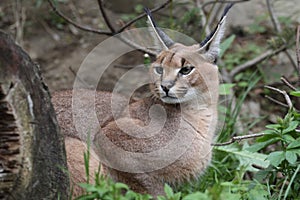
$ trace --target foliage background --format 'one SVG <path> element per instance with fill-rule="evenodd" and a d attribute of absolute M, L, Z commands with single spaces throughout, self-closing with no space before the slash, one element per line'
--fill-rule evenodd
<path fill-rule="evenodd" d="M 300 187 L 299 162 L 300 151 L 299 120 L 299 74 L 296 56 L 296 28 L 300 20 L 298 14 L 300 9 L 295 6 L 298 2 L 278 0 L 262 1 L 251 0 L 239 3 L 231 10 L 228 19 L 228 28 L 222 47 L 221 58 L 218 62 L 223 83 L 222 94 L 229 96 L 227 106 L 220 105 L 220 111 L 226 120 L 225 125 L 215 141 L 219 143 L 228 141 L 232 138 L 255 133 L 265 133 L 262 137 L 238 141 L 228 145 L 214 147 L 214 155 L 211 165 L 203 175 L 198 180 L 173 189 L 166 184 L 165 189 L 166 195 L 158 199 L 256 199 L 300 199 L 299 191 Z M 13 1 L 3 0 L 0 4 L 0 28 L 10 33 L 17 41 L 41 67 L 42 72 L 51 91 L 71 88 L 74 80 L 73 71 L 77 70 L 84 57 L 89 53 L 91 49 L 108 36 L 83 32 L 56 15 L 45 0 Z M 199 41 L 204 37 L 208 29 L 213 27 L 224 5 L 220 3 L 213 3 L 203 9 L 203 5 L 209 1 L 187 1 L 173 1 L 170 6 L 156 13 L 159 26 L 180 31 Z M 78 199 L 152 199 L 149 195 L 136 194 L 125 185 L 107 180 L 99 175 L 95 179 L 95 184 L 85 183 L 80 185 L 87 190 L 87 194 Z M 64 13 L 78 22 L 100 29 L 106 29 L 104 21 L 100 14 L 95 1 L 85 1 L 59 0 L 57 4 Z M 143 12 L 143 6 L 155 7 L 160 1 L 142 1 L 137 0 L 130 4 L 123 1 L 104 1 L 109 17 L 116 27 L 120 26 Z M 99 89 L 112 90 L 116 81 L 126 72 L 128 66 L 143 62 L 144 58 L 142 52 L 134 52 L 121 58 L 114 63 L 117 67 L 105 74 Z M 264 55 L 268 55 L 260 61 L 246 67 L 239 71 L 236 69 Z M 141 19 L 131 27 L 142 27 L 146 25 L 145 20 Z M 281 92 L 286 91 L 292 102 L 290 106 Z M 293 87 L 283 83 L 280 79 L 282 75 Z M 142 88 L 136 98 L 147 92 L 147 88 Z M 281 90 L 267 89 L 264 85 L 268 85 Z M 279 105 L 273 99 L 280 101 L 284 105 Z M 81 77 L 87 82 L 90 77 Z M 85 158 L 88 163 L 88 151 Z"/>

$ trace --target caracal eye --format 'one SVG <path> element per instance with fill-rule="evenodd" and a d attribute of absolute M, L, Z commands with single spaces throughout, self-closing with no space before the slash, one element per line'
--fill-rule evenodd
<path fill-rule="evenodd" d="M 163 68 L 159 66 L 158 67 L 154 67 L 155 72 L 160 75 L 163 74 Z"/>
<path fill-rule="evenodd" d="M 190 72 L 191 74 L 191 72 L 194 68 L 194 66 L 184 66 L 186 67 L 182 67 L 179 72 L 180 74 L 184 75 L 188 75 Z"/>

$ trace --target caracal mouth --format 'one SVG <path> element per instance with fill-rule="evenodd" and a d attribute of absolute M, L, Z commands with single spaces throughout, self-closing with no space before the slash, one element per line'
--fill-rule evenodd
<path fill-rule="evenodd" d="M 160 98 L 164 103 L 174 104 L 183 102 L 182 101 L 182 100 L 183 99 L 172 96 L 166 96 L 166 95 Z"/>

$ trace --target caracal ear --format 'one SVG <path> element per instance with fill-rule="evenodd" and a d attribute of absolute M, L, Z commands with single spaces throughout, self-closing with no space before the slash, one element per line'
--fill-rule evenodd
<path fill-rule="evenodd" d="M 225 7 L 227 8 L 225 8 L 222 16 L 214 30 L 203 40 L 200 44 L 194 45 L 197 49 L 196 50 L 201 53 L 203 54 L 206 59 L 207 60 L 212 63 L 215 63 L 218 57 L 220 50 L 220 43 L 225 31 L 225 23 L 228 11 L 233 5 L 233 3 L 230 4 Z"/>
<path fill-rule="evenodd" d="M 146 12 L 148 20 L 149 27 L 151 28 L 150 31 L 150 32 L 156 42 L 158 39 L 159 43 L 160 44 L 156 44 L 156 46 L 160 46 L 164 47 L 162 49 L 164 50 L 168 50 L 174 43 L 174 41 L 165 33 L 158 27 L 153 19 L 151 12 L 148 8 L 144 8 L 145 13 Z M 161 48 L 159 48 L 160 49 L 161 51 Z"/>

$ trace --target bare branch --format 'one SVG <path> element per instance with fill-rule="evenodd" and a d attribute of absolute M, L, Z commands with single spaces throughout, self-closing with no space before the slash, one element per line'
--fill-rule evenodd
<path fill-rule="evenodd" d="M 281 81 L 282 82 L 275 82 L 267 84 L 270 86 L 276 87 L 280 87 L 285 85 L 286 87 L 286 84 L 285 83 Z M 257 85 L 253 88 L 254 90 L 259 88 L 261 89 L 265 87 L 265 84 L 259 84 Z M 298 77 L 297 80 L 294 80 L 288 82 L 292 85 L 294 85 L 298 83 Z"/>
<path fill-rule="evenodd" d="M 270 2 L 270 0 L 266 0 L 267 5 L 268 9 L 271 19 L 271 20 L 276 31 L 276 32 L 281 33 L 282 33 L 282 29 L 277 17 L 275 14 L 274 10 Z M 289 50 L 285 49 L 284 52 L 288 58 L 295 69 L 297 70 L 297 66 L 291 55 L 288 51 Z M 286 38 L 281 37 L 281 38 L 283 41 L 285 45 L 287 43 L 285 39 Z"/>
<path fill-rule="evenodd" d="M 216 0 L 218 1 L 210 1 L 203 4 L 202 7 L 203 9 L 207 6 L 211 4 L 222 3 L 241 3 L 246 2 L 251 0 L 238 0 L 234 1 L 228 0 L 229 1 L 223 0 L 225 1 L 220 1 Z"/>
<path fill-rule="evenodd" d="M 149 55 L 156 56 L 157 54 L 157 52 L 141 46 L 125 37 L 122 36 L 124 35 L 119 34 L 114 36 L 126 44 L 136 49 L 145 53 L 148 53 Z"/>
<path fill-rule="evenodd" d="M 265 99 L 266 98 L 275 103 L 286 108 L 290 108 L 289 107 L 288 105 L 277 100 L 267 95 L 265 95 Z"/>
<path fill-rule="evenodd" d="M 141 14 L 135 18 L 123 25 L 120 29 L 115 32 L 118 33 L 119 33 L 123 31 L 137 21 L 146 16 L 146 13 L 142 13 L 144 14 Z M 156 12 L 162 9 L 163 8 L 164 8 L 173 1 L 171 0 L 167 0 L 166 2 L 157 7 L 150 10 L 152 14 L 153 13 Z"/>
<path fill-rule="evenodd" d="M 268 58 L 269 58 L 285 50 L 286 48 L 286 46 L 283 46 L 276 50 L 268 50 L 264 53 L 251 60 L 250 60 L 243 64 L 234 68 L 230 73 L 230 76 L 233 77 L 239 73 L 247 69 L 252 67 Z"/>
<path fill-rule="evenodd" d="M 103 0 L 96 0 L 98 1 L 98 5 L 101 13 L 103 17 L 106 24 L 111 31 L 112 33 L 116 33 L 115 30 L 107 16 L 103 6 Z"/>
<path fill-rule="evenodd" d="M 203 7 L 201 0 L 196 0 L 196 6 L 199 10 L 199 13 L 201 17 L 201 27 L 204 27 L 205 29 L 205 33 L 206 35 L 210 34 L 211 31 L 210 30 L 209 26 L 206 26 L 207 22 L 207 19 L 204 12 Z"/>
<path fill-rule="evenodd" d="M 49 34 L 52 38 L 54 41 L 58 41 L 60 40 L 60 36 L 57 34 L 50 28 L 49 27 L 43 20 L 38 19 L 37 21 L 40 23 L 47 33 L 49 33 Z"/>
<path fill-rule="evenodd" d="M 222 143 L 216 143 L 210 144 L 213 146 L 224 146 L 234 143 L 236 141 L 240 141 L 246 139 L 254 138 L 263 136 L 266 134 L 264 133 L 255 133 L 257 134 L 252 134 L 240 136 L 236 136 L 232 137 L 229 141 Z"/>
<path fill-rule="evenodd" d="M 135 66 L 130 65 L 116 64 L 114 66 L 115 68 L 126 69 L 131 69 L 135 67 Z"/>
<path fill-rule="evenodd" d="M 76 78 L 87 88 L 91 89 L 94 87 L 90 85 L 80 78 L 71 66 L 69 66 L 69 69 L 74 76 Z"/>
<path fill-rule="evenodd" d="M 271 19 L 272 22 L 274 26 L 276 31 L 279 33 L 283 32 L 282 31 L 281 25 L 280 24 L 276 16 L 275 15 L 273 7 L 271 5 L 270 0 L 266 0 L 267 6 Z"/>
<path fill-rule="evenodd" d="M 297 64 L 297 68 L 299 80 L 300 82 L 300 49 L 299 45 L 300 35 L 300 26 L 299 24 L 297 28 L 296 43 L 296 50 Z"/>
<path fill-rule="evenodd" d="M 55 13 L 59 16 L 65 20 L 69 23 L 80 29 L 84 31 L 100 34 L 110 36 L 115 36 L 120 40 L 132 47 L 137 49 L 138 50 L 151 55 L 157 55 L 157 52 L 147 49 L 146 48 L 141 46 L 126 38 L 121 35 L 117 35 L 117 34 L 122 32 L 123 31 L 119 31 L 124 28 L 124 29 L 127 27 L 123 26 L 120 30 L 114 32 L 114 29 L 110 31 L 106 31 L 94 29 L 80 24 L 72 20 L 59 11 L 51 0 L 48 0 L 48 2 Z M 103 8 L 102 1 L 100 0 L 97 2 L 101 4 L 98 6 L 102 8 L 101 12 L 104 18 L 105 22 L 109 28 L 113 28 L 112 27 Z M 158 10 L 162 8 L 161 6 L 156 8 L 153 10 Z M 172 0 L 168 0 L 168 2 L 170 1 Z"/>
<path fill-rule="evenodd" d="M 95 29 L 79 24 L 76 22 L 72 20 L 59 11 L 51 0 L 47 0 L 49 4 L 55 13 L 59 16 L 65 20 L 69 23 L 82 30 L 95 33 L 100 34 L 109 35 L 107 36 L 112 36 L 113 34 L 112 32 L 108 31 L 104 31 Z"/>
<path fill-rule="evenodd" d="M 278 89 L 278 88 L 273 87 L 269 86 L 265 86 L 265 88 L 267 88 L 271 90 L 275 91 L 282 94 L 285 98 L 287 104 L 290 109 L 294 107 L 293 106 L 290 98 L 286 92 L 286 91 Z"/>
<path fill-rule="evenodd" d="M 26 20 L 26 10 L 24 6 L 22 6 L 22 1 L 18 0 L 15 0 L 15 5 L 13 6 L 14 10 L 15 24 L 16 36 L 15 40 L 16 38 L 17 43 L 23 46 L 24 27 Z"/>
<path fill-rule="evenodd" d="M 291 81 L 289 81 L 283 76 L 282 75 L 281 80 L 282 82 L 291 89 L 296 91 L 298 89 L 294 87 L 290 82 Z"/>

